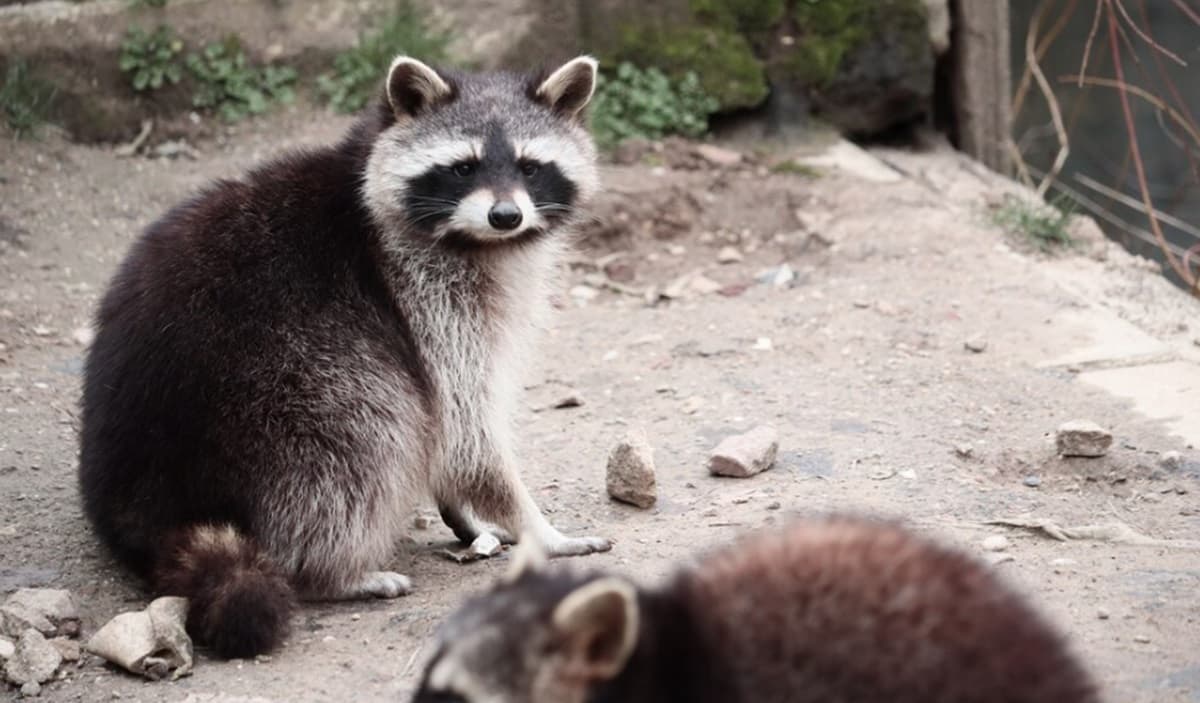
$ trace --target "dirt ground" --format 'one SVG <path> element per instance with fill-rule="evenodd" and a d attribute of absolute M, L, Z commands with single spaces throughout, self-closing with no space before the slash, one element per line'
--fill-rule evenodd
<path fill-rule="evenodd" d="M 691 554 L 790 516 L 842 510 L 890 515 L 987 559 L 1066 631 L 1115 703 L 1200 701 L 1200 455 L 1169 421 L 1137 413 L 1129 403 L 1079 379 L 1094 363 L 1061 362 L 1093 339 L 1082 318 L 1114 321 L 1161 344 L 1159 360 L 1194 361 L 1200 307 L 1123 253 L 1098 243 L 1090 254 L 1049 260 L 1026 253 L 984 215 L 1005 185 L 955 154 L 877 151 L 898 175 L 883 183 L 829 168 L 816 177 L 746 168 L 672 168 L 672 154 L 649 156 L 646 164 L 606 168 L 607 195 L 593 208 L 598 223 L 570 273 L 558 322 L 547 338 L 520 417 L 528 483 L 561 530 L 615 538 L 615 550 L 577 562 L 654 579 Z M 196 145 L 197 160 L 118 158 L 110 148 L 81 147 L 53 139 L 0 146 L 0 596 L 21 586 L 69 587 L 85 610 L 85 636 L 117 612 L 144 606 L 147 596 L 104 555 L 82 519 L 75 483 L 77 403 L 87 324 L 109 276 L 140 228 L 212 177 L 231 176 L 286 146 L 334 140 L 348 121 L 298 106 Z M 305 606 L 285 647 L 263 660 L 218 662 L 201 655 L 193 675 L 173 683 L 147 683 L 88 659 L 41 692 L 48 701 L 211 701 L 223 694 L 272 700 L 404 701 L 420 670 L 424 646 L 442 616 L 505 569 L 507 557 L 459 566 L 438 556 L 452 535 L 436 521 L 397 552 L 393 568 L 413 576 L 417 591 L 397 601 Z M 608 449 L 632 426 L 645 427 L 656 450 L 660 502 L 648 512 L 612 503 L 604 493 L 604 470 Z M 706 452 L 724 436 L 766 422 L 778 428 L 783 442 L 775 468 L 745 481 L 708 477 Z M 1068 525 L 1122 522 L 1159 541 L 1145 546 L 1055 539 L 985 523 L 1013 515 L 1046 518 Z M 1106 458 L 1064 460 L 1054 456 L 1054 428 L 1079 417 L 1113 428 L 1117 440 Z M 639 291 L 674 283 L 682 297 L 648 307 Z M 796 276 L 786 287 L 758 281 L 786 262 Z M 570 386 L 584 398 L 579 408 L 547 409 Z M 595 289 L 597 260 L 625 290 Z M 998 533 L 1012 541 L 1003 553 L 985 553 L 980 541 Z M 722 246 L 736 246 L 745 260 L 718 265 Z M 1181 468 L 1159 468 L 1162 453 L 1182 451 Z M 968 338 L 987 341 L 981 354 L 963 348 Z M 680 276 L 702 270 L 701 283 L 677 283 Z"/>

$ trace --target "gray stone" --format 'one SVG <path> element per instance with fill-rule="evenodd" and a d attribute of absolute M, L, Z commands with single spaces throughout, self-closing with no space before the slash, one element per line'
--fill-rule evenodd
<path fill-rule="evenodd" d="M 768 426 L 760 426 L 744 434 L 727 437 L 713 450 L 708 461 L 708 470 L 715 475 L 743 478 L 752 476 L 770 468 L 774 462 L 778 451 L 778 436 L 776 430 Z"/>
<path fill-rule="evenodd" d="M 721 264 L 729 264 L 741 262 L 744 258 L 741 252 L 736 248 L 732 246 L 725 246 L 720 249 L 717 255 L 717 261 Z"/>
<path fill-rule="evenodd" d="M 77 640 L 64 637 L 57 637 L 49 640 L 49 642 L 60 654 L 64 662 L 77 662 L 81 657 L 81 646 Z"/>
<path fill-rule="evenodd" d="M 1023 483 L 1025 486 L 1037 488 L 1041 485 L 1042 481 L 1039 476 L 1027 476 L 1023 479 Z"/>
<path fill-rule="evenodd" d="M 168 596 L 156 599 L 143 611 L 121 613 L 104 625 L 86 644 L 86 650 L 133 673 L 155 680 L 167 678 L 174 680 L 191 672 L 193 661 L 192 643 L 185 630 L 187 603 L 185 598 Z"/>
<path fill-rule="evenodd" d="M 1178 471 L 1183 465 L 1183 457 L 1181 452 L 1177 451 L 1167 451 L 1160 456 L 1159 465 L 1164 469 L 1171 471 Z"/>
<path fill-rule="evenodd" d="M 981 353 L 987 350 L 988 344 L 986 338 L 979 336 L 974 336 L 964 341 L 964 347 L 965 349 L 974 353 Z"/>
<path fill-rule="evenodd" d="M 739 152 L 714 145 L 708 144 L 699 144 L 694 149 L 694 153 L 710 165 L 720 167 L 731 167 L 739 165 L 742 161 L 742 156 Z"/>
<path fill-rule="evenodd" d="M 1095 423 L 1087 420 L 1074 420 L 1061 424 L 1056 433 L 1056 443 L 1059 454 L 1065 457 L 1100 457 L 1105 455 L 1112 444 L 1113 437 L 1111 432 Z"/>
<path fill-rule="evenodd" d="M 31 629 L 22 634 L 16 645 L 14 654 L 5 665 L 6 678 L 12 683 L 19 686 L 32 682 L 40 683 L 50 680 L 62 662 L 62 655 L 46 639 L 39 631 Z"/>
<path fill-rule="evenodd" d="M 19 637 L 27 629 L 32 628 L 47 636 L 65 635 L 74 637 L 79 631 L 79 615 L 69 591 L 61 589 L 31 588 L 22 588 L 13 593 L 0 608 L 0 633 L 12 637 Z"/>
<path fill-rule="evenodd" d="M 7 639 L 0 636 L 0 665 L 1 665 L 10 658 L 11 658 L 15 651 L 15 647 L 14 643 Z"/>
<path fill-rule="evenodd" d="M 986 551 L 991 552 L 1002 552 L 1007 550 L 1010 546 L 1010 542 L 1007 537 L 1000 535 L 993 535 L 984 539 L 981 543 L 982 548 Z"/>
<path fill-rule="evenodd" d="M 636 429 L 628 432 L 624 438 L 614 448 L 610 454 L 606 472 L 606 485 L 608 494 L 615 500 L 646 509 L 654 505 L 656 501 L 656 483 L 653 450 L 649 443 L 643 430 Z"/>
<path fill-rule="evenodd" d="M 35 681 L 29 681 L 21 686 L 20 693 L 22 697 L 36 697 L 40 695 L 41 691 L 41 686 L 39 682 Z"/>
<path fill-rule="evenodd" d="M 486 532 L 481 532 L 473 541 L 470 546 L 470 551 L 472 555 L 480 559 L 494 556 L 500 552 L 502 547 L 499 539 L 490 533 Z"/>

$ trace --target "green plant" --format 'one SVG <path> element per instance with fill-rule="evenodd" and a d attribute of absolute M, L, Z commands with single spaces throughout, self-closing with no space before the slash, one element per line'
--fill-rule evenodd
<path fill-rule="evenodd" d="M 704 134 L 708 128 L 707 115 L 717 110 L 717 101 L 704 92 L 696 75 L 690 72 L 678 81 L 673 81 L 656 68 L 641 69 L 629 63 L 621 63 L 612 76 L 601 75 L 597 88 L 592 111 L 592 130 L 598 144 L 603 148 L 611 148 L 623 140 L 633 137 L 656 139 L 672 134 L 694 137 Z"/>
<path fill-rule="evenodd" d="M 155 90 L 161 87 L 165 83 L 177 84 L 182 76 L 181 69 L 178 58 L 183 49 L 183 43 L 169 26 L 161 25 L 152 34 L 139 27 L 130 27 L 122 44 L 119 57 L 119 68 L 123 72 L 131 75 L 131 84 L 136 91 Z"/>
<path fill-rule="evenodd" d="M 227 121 L 236 121 L 248 115 L 263 113 L 274 102 L 290 102 L 294 97 L 293 85 L 297 77 L 296 70 L 286 66 L 255 66 L 248 61 L 237 37 L 231 36 L 220 42 L 209 44 L 198 54 L 190 54 L 187 59 L 187 66 L 197 83 L 193 97 L 193 106 L 214 109 Z"/>
<path fill-rule="evenodd" d="M 374 93 L 390 63 L 395 56 L 402 53 L 433 62 L 445 60 L 449 36 L 430 27 L 426 14 L 405 0 L 396 4 L 396 11 L 377 29 L 363 33 L 354 47 L 334 57 L 332 70 L 319 76 L 317 80 L 317 88 L 334 110 L 345 113 L 354 112 L 365 106 Z"/>
<path fill-rule="evenodd" d="M 0 88 L 0 110 L 6 123 L 19 139 L 34 132 L 38 126 L 46 120 L 56 93 L 55 88 L 50 84 L 37 78 L 32 72 L 24 59 L 14 59 L 8 66 L 3 84 Z"/>
<path fill-rule="evenodd" d="M 1002 203 L 992 214 L 992 221 L 1011 233 L 1024 236 L 1041 251 L 1048 252 L 1058 247 L 1067 248 L 1073 246 L 1074 242 L 1069 231 L 1074 208 L 1070 201 L 1060 198 L 1049 204 L 1007 194 Z"/>

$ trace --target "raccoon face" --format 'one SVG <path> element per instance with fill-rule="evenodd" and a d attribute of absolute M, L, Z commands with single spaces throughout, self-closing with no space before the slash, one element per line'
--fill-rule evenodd
<path fill-rule="evenodd" d="M 394 61 L 387 80 L 387 101 L 397 120 L 378 137 L 368 163 L 364 186 L 367 204 L 386 231 L 401 231 L 445 244 L 477 247 L 538 238 L 568 223 L 596 189 L 595 149 L 583 125 L 583 112 L 595 87 L 596 62 L 588 57 L 575 58 L 544 78 L 531 79 L 505 73 L 473 75 L 439 72 L 414 59 L 401 56 Z"/>
<path fill-rule="evenodd" d="M 586 703 L 594 687 L 619 675 L 636 646 L 639 616 L 636 592 L 630 584 L 618 578 L 602 576 L 580 577 L 565 574 L 541 573 L 520 565 L 517 572 L 489 593 L 473 599 L 447 621 L 440 632 L 438 649 L 428 664 L 413 703 Z"/>

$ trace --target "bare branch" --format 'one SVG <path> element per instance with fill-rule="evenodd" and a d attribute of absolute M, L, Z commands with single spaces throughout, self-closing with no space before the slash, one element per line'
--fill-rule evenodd
<path fill-rule="evenodd" d="M 1039 198 L 1043 199 L 1050 185 L 1058 176 L 1069 154 L 1069 138 L 1063 121 L 1059 104 L 1051 86 L 1040 66 L 1035 51 L 1037 35 L 1041 16 L 1038 12 L 1031 20 L 1026 37 L 1025 46 L 1026 64 L 1028 69 L 1032 74 L 1047 102 L 1060 146 L 1051 169 L 1038 185 L 1036 191 Z"/>
<path fill-rule="evenodd" d="M 1187 62 L 1173 52 L 1169 50 L 1156 41 L 1139 26 L 1128 13 L 1122 0 L 1110 0 L 1115 4 L 1121 15 L 1137 35 L 1157 51 L 1178 63 L 1180 66 L 1188 66 Z"/>
<path fill-rule="evenodd" d="M 1094 40 L 1098 32 L 1103 8 L 1105 4 L 1105 0 L 1096 0 L 1096 10 L 1093 17 L 1093 21 L 1085 44 L 1079 74 L 1080 77 L 1086 75 L 1090 56 Z M 1083 87 L 1082 79 L 1078 86 Z"/>

